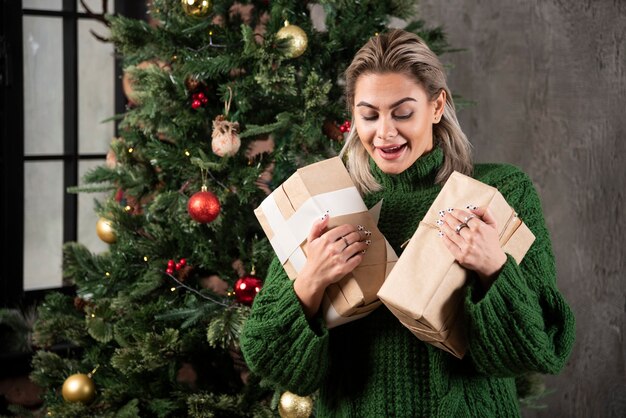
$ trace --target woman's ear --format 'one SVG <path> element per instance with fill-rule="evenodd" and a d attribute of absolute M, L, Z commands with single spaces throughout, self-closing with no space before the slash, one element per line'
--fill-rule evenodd
<path fill-rule="evenodd" d="M 441 89 L 439 94 L 434 101 L 434 106 L 433 123 L 438 123 L 441 119 L 443 115 L 445 107 L 447 97 L 445 89 Z"/>

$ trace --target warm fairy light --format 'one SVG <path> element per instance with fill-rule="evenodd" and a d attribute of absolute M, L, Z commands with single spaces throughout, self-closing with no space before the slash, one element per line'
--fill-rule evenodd
<path fill-rule="evenodd" d="M 148 260 L 148 256 L 144 256 L 143 259 L 146 263 Z"/>
<path fill-rule="evenodd" d="M 134 148 L 133 147 L 129 147 L 128 149 L 128 153 L 132 153 L 134 150 Z"/>
<path fill-rule="evenodd" d="M 124 207 L 124 210 L 127 212 L 131 211 L 132 209 L 133 208 L 129 205 L 128 205 Z"/>
<path fill-rule="evenodd" d="M 92 318 L 95 318 L 96 315 L 93 313 L 91 315 Z"/>
<path fill-rule="evenodd" d="M 110 275 L 110 273 L 109 272 L 105 272 L 105 276 L 109 277 Z"/>
<path fill-rule="evenodd" d="M 212 36 L 213 35 L 213 31 L 211 31 L 213 30 L 209 31 L 209 35 Z"/>
<path fill-rule="evenodd" d="M 190 152 L 187 150 L 184 151 L 184 152 L 187 157 L 191 156 L 190 155 Z"/>
<path fill-rule="evenodd" d="M 173 286 L 170 290 L 173 292 L 176 290 L 175 286 L 174 288 Z"/>

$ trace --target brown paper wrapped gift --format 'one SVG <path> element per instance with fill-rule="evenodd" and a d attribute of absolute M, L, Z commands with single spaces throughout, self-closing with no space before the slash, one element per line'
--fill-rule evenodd
<path fill-rule="evenodd" d="M 519 263 L 529 249 L 535 238 L 533 234 L 517 215 L 497 189 L 455 171 L 447 181 L 425 216 L 378 293 L 380 299 L 412 333 L 422 340 L 449 352 L 460 359 L 464 356 L 467 344 L 463 316 L 463 291 L 469 272 L 458 264 L 439 236 L 436 221 L 440 219 L 439 211 L 449 208 L 465 208 L 468 204 L 489 208 L 496 219 L 501 247 Z"/>
<path fill-rule="evenodd" d="M 351 273 L 326 289 L 322 307 L 327 327 L 333 327 L 359 318 L 366 315 L 382 304 L 376 295 L 398 257 L 377 227 L 377 217 L 368 210 L 353 183 L 340 157 L 334 157 L 301 168 L 270 194 L 254 212 L 290 279 L 294 280 L 305 262 L 307 250 L 306 240 L 314 221 L 320 218 L 328 211 L 330 215 L 329 228 L 348 223 L 355 225 L 361 225 L 372 233 L 370 237 L 371 243 L 360 265 Z"/>

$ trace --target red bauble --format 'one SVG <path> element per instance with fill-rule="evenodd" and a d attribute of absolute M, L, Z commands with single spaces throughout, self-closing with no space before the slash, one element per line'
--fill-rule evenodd
<path fill-rule="evenodd" d="M 190 217 L 200 223 L 207 223 L 211 222 L 219 215 L 221 207 L 218 198 L 212 193 L 207 191 L 205 186 L 203 186 L 202 191 L 196 193 L 190 197 L 187 207 Z"/>
<path fill-rule="evenodd" d="M 241 277 L 237 280 L 234 286 L 234 291 L 236 298 L 237 302 L 247 305 L 251 305 L 256 295 L 261 288 L 263 283 L 261 279 L 255 276 L 249 275 Z"/>

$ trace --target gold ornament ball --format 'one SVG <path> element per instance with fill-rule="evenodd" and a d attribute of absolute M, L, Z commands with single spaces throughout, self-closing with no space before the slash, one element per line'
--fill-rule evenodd
<path fill-rule="evenodd" d="M 290 38 L 289 43 L 289 49 L 288 54 L 291 58 L 295 58 L 300 56 L 305 52 L 307 48 L 308 40 L 307 36 L 303 29 L 296 25 L 291 25 L 286 20 L 285 26 L 278 31 L 276 35 L 277 39 L 283 39 Z"/>
<path fill-rule="evenodd" d="M 213 0 L 181 0 L 181 5 L 186 15 L 193 17 L 205 17 L 210 14 L 213 6 Z"/>
<path fill-rule="evenodd" d="M 96 226 L 96 232 L 99 238 L 103 241 L 109 244 L 115 243 L 117 238 L 116 233 L 112 225 L 112 221 L 103 217 L 98 219 Z"/>
<path fill-rule="evenodd" d="M 308 418 L 312 414 L 313 408 L 313 402 L 310 396 L 302 397 L 288 391 L 286 391 L 281 396 L 278 408 L 279 413 L 282 418 Z"/>
<path fill-rule="evenodd" d="M 77 373 L 70 376 L 66 379 L 62 387 L 62 395 L 66 402 L 80 402 L 84 404 L 90 403 L 94 399 L 96 392 L 95 384 L 88 374 Z"/>

